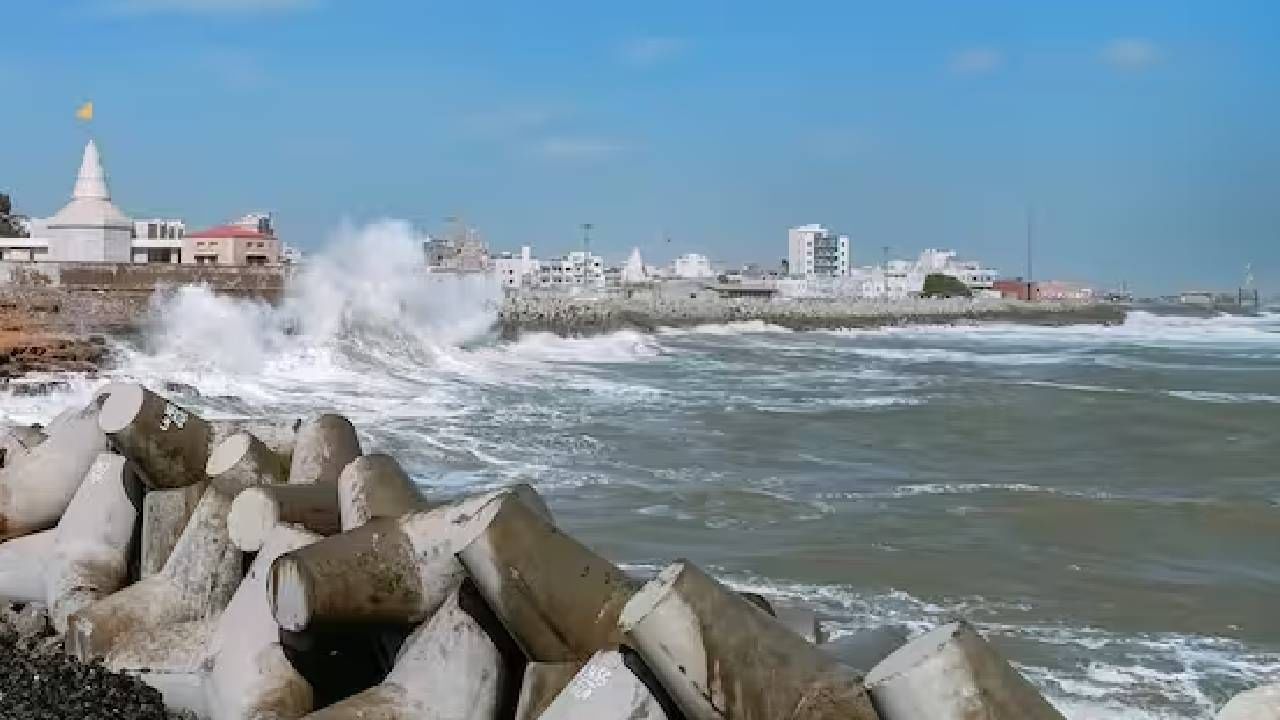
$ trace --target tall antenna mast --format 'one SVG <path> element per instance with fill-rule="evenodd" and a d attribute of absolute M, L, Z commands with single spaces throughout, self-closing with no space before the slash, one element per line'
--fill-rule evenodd
<path fill-rule="evenodd" d="M 1033 300 L 1033 246 L 1034 224 L 1034 214 L 1032 206 L 1028 204 L 1027 213 L 1026 240 L 1026 265 L 1027 301 Z"/>

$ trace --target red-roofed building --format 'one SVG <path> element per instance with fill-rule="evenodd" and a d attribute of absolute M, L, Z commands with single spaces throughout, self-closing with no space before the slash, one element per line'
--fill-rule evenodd
<path fill-rule="evenodd" d="M 189 264 L 247 265 L 276 265 L 280 263 L 281 243 L 274 233 L 271 215 L 255 213 L 230 223 L 187 234 L 183 239 L 183 262 Z"/>

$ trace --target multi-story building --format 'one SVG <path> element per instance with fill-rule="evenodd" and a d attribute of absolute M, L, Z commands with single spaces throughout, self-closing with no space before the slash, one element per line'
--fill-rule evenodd
<path fill-rule="evenodd" d="M 182 252 L 183 262 L 187 264 L 245 265 L 278 265 L 281 261 L 281 243 L 275 234 L 271 214 L 253 213 L 227 224 L 184 235 Z"/>
<path fill-rule="evenodd" d="M 518 256 L 508 252 L 501 253 L 491 261 L 493 269 L 502 287 L 511 288 L 529 287 L 539 284 L 540 261 L 533 257 L 530 246 L 522 246 Z"/>
<path fill-rule="evenodd" d="M 153 218 L 155 219 L 133 220 L 132 253 L 132 262 L 137 263 L 181 263 L 183 242 L 186 232 L 185 224 L 182 220 Z"/>
<path fill-rule="evenodd" d="M 788 271 L 790 275 L 802 277 L 843 277 L 849 274 L 851 263 L 851 250 L 848 236 L 835 234 L 820 224 L 810 224 L 788 229 Z"/>
<path fill-rule="evenodd" d="M 488 246 L 476 228 L 467 226 L 455 229 L 446 236 L 437 238 L 428 238 L 424 243 L 424 252 L 427 266 L 435 271 L 454 272 L 484 272 L 490 268 L 490 255 Z"/>
<path fill-rule="evenodd" d="M 544 286 L 558 287 L 573 286 L 602 289 L 606 286 L 603 259 L 586 251 L 573 251 L 559 259 L 541 263 L 538 271 L 539 283 Z"/>
<path fill-rule="evenodd" d="M 671 262 L 670 277 L 682 279 L 702 279 L 714 277 L 715 273 L 707 256 L 695 253 L 689 253 L 678 256 Z"/>

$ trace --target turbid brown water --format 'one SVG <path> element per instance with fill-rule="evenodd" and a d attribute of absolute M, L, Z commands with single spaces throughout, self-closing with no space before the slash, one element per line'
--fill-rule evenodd
<path fill-rule="evenodd" d="M 570 532 L 639 573 L 650 572 L 674 557 L 689 557 L 734 584 L 816 604 L 836 636 L 862 628 L 902 622 L 919 631 L 958 615 L 976 622 L 1071 718 L 1204 718 L 1236 691 L 1280 675 L 1280 400 L 1280 317 L 1175 318 L 1136 313 L 1124 325 L 1047 328 L 1011 325 L 791 332 L 760 325 L 724 326 L 655 334 L 623 332 L 580 339 L 535 335 L 513 342 L 440 340 L 440 326 L 360 320 L 326 333 L 263 336 L 262 309 L 230 308 L 217 298 L 189 298 L 143 349 L 122 348 L 118 376 L 183 383 L 198 391 L 182 401 L 209 415 L 292 415 L 331 409 L 349 414 L 369 449 L 393 453 L 437 496 L 519 480 L 536 484 Z M 5 399 L 0 415 L 30 421 L 90 392 L 87 380 L 65 397 Z"/>

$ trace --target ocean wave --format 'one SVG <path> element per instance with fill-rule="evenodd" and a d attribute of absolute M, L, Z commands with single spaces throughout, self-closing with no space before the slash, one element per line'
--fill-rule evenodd
<path fill-rule="evenodd" d="M 754 592 L 815 608 L 833 639 L 874 628 L 900 624 L 916 635 L 961 616 L 968 619 L 993 640 L 1007 639 L 1047 647 L 1070 646 L 1091 659 L 1088 663 L 1050 667 L 1013 661 L 1072 720 L 1083 718 L 1199 718 L 1210 716 L 1230 693 L 1266 682 L 1280 672 L 1280 653 L 1256 651 L 1237 641 L 1220 638 L 1170 633 L 1126 635 L 1096 628 L 1034 622 L 1018 623 L 1008 620 L 1033 611 L 1033 603 L 972 596 L 925 600 L 899 590 L 869 591 L 845 585 L 824 585 L 773 579 L 737 572 L 717 571 L 717 576 L 736 590 Z M 1152 698 L 1168 709 L 1149 710 Z M 641 572 L 649 572 L 655 566 L 636 566 Z"/>
<path fill-rule="evenodd" d="M 658 334 L 668 336 L 704 335 L 717 336 L 727 336 L 769 333 L 793 333 L 794 331 L 786 327 L 770 324 L 762 320 L 751 320 L 717 324 L 699 325 L 685 328 L 667 327 L 657 329 Z"/>
<path fill-rule="evenodd" d="M 1169 390 L 1164 394 L 1179 399 L 1218 404 L 1229 404 L 1280 403 L 1280 396 L 1262 393 L 1239 393 L 1204 391 Z"/>

